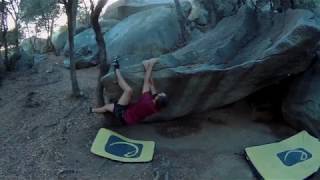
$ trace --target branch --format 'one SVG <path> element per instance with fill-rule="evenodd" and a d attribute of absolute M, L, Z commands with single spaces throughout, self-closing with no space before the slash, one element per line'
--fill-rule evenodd
<path fill-rule="evenodd" d="M 82 1 L 85 7 L 85 8 L 87 12 L 89 8 L 88 7 L 85 0 Z M 92 1 L 93 0 L 91 0 L 91 1 Z M 90 1 L 90 3 L 91 3 L 91 2 Z"/>
<path fill-rule="evenodd" d="M 15 17 L 18 17 L 17 16 L 18 12 L 15 6 L 14 5 L 15 3 L 18 7 L 18 3 L 17 0 L 10 0 L 10 2 L 11 8 L 14 13 Z M 15 19 L 17 18 L 14 18 L 14 20 Z"/>
<path fill-rule="evenodd" d="M 16 17 L 11 11 L 7 10 L 7 11 L 13 19 L 15 22 L 16 18 Z"/>
<path fill-rule="evenodd" d="M 102 8 L 104 7 L 108 0 L 99 0 L 96 6 L 96 10 L 99 10 L 101 13 Z"/>
<path fill-rule="evenodd" d="M 12 5 L 12 7 L 14 11 L 15 14 L 18 14 L 19 4 L 17 0 L 14 1 L 16 6 Z"/>
<path fill-rule="evenodd" d="M 101 12 L 103 8 L 107 2 L 109 0 L 99 0 L 93 12 L 93 8 L 91 6 L 92 14 L 91 16 L 94 18 L 99 18 Z M 89 0 L 91 1 L 93 0 Z"/>
<path fill-rule="evenodd" d="M 253 0 L 251 0 L 251 4 L 254 6 L 255 10 L 258 10 L 258 8 L 256 4 L 255 4 Z"/>
<path fill-rule="evenodd" d="M 90 0 L 90 8 L 92 14 L 94 11 L 94 4 L 92 0 Z"/>
<path fill-rule="evenodd" d="M 68 4 L 67 0 L 58 0 L 58 3 L 62 4 L 66 6 L 68 5 Z"/>

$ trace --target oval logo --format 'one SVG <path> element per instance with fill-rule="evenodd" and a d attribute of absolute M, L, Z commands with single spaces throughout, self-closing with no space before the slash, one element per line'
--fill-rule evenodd
<path fill-rule="evenodd" d="M 308 151 L 303 148 L 296 148 L 298 149 L 294 149 L 281 152 L 277 154 L 278 157 L 284 165 L 288 166 L 292 166 L 298 163 L 300 163 L 309 159 L 312 157 L 312 154 L 308 152 Z"/>
<path fill-rule="evenodd" d="M 141 144 L 128 142 L 116 136 L 112 135 L 106 144 L 105 149 L 106 152 L 111 154 L 117 156 L 125 158 L 136 158 L 140 156 L 142 151 L 143 145 Z"/>

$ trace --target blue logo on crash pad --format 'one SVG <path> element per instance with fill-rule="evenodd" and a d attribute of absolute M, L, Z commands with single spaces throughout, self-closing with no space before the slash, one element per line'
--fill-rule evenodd
<path fill-rule="evenodd" d="M 284 165 L 288 166 L 292 166 L 296 164 L 307 160 L 311 158 L 312 156 L 312 154 L 308 152 L 308 151 L 303 148 L 296 148 L 298 149 L 289 150 L 281 152 L 277 154 L 278 157 Z"/>
<path fill-rule="evenodd" d="M 134 143 L 128 142 L 116 136 L 112 135 L 109 138 L 107 143 L 105 147 L 105 151 L 116 156 L 122 157 L 125 158 L 136 158 L 140 156 L 142 151 L 143 145 L 141 144 Z"/>

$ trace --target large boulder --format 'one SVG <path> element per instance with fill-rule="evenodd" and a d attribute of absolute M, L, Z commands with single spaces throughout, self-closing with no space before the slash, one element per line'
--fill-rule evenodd
<path fill-rule="evenodd" d="M 112 29 L 115 25 L 119 23 L 120 21 L 116 19 L 106 19 L 100 18 L 99 21 L 100 26 L 104 28 L 103 29 L 104 33 L 107 32 Z"/>
<path fill-rule="evenodd" d="M 215 27 L 215 26 L 219 21 L 225 17 L 231 16 L 236 14 L 241 6 L 245 3 L 244 2 L 237 0 L 190 0 L 192 8 L 190 14 L 188 15 L 189 25 L 189 26 L 191 37 L 190 39 L 195 40 L 199 38 L 202 34 L 202 33 L 207 31 Z"/>
<path fill-rule="evenodd" d="M 156 57 L 169 52 L 176 48 L 179 37 L 180 31 L 174 8 L 166 7 L 160 7 L 140 12 L 130 16 L 117 24 L 108 32 L 103 35 L 106 43 L 109 59 L 115 56 L 121 56 L 122 59 L 129 60 L 131 64 L 141 62 L 142 59 L 153 57 Z M 75 57 L 80 67 L 86 67 L 84 63 L 96 64 L 98 49 L 93 31 L 90 29 L 81 33 L 75 37 Z M 65 52 L 68 52 L 68 42 L 65 47 Z M 68 60 L 64 63 L 68 65 Z"/>
<path fill-rule="evenodd" d="M 241 5 L 241 1 L 237 0 L 179 0 L 182 5 L 188 4 L 192 4 L 192 9 L 190 15 L 186 15 L 190 21 L 194 22 L 198 25 L 203 26 L 207 25 L 208 21 L 210 21 L 211 26 L 214 26 L 218 21 L 224 17 L 230 16 L 236 14 Z M 175 7 L 174 0 L 138 0 L 140 1 L 134 0 L 118 0 L 116 1 L 108 1 L 105 12 L 102 17 L 104 19 L 114 18 L 117 19 L 122 20 L 131 15 L 136 13 L 157 7 L 162 6 L 171 7 Z M 187 10 L 184 7 L 183 5 L 183 10 Z"/>
<path fill-rule="evenodd" d="M 209 13 L 207 9 L 206 11 L 205 4 L 203 4 L 198 0 L 194 0 L 192 1 L 191 2 L 191 7 L 192 5 L 191 11 L 187 18 L 188 18 L 189 21 L 193 22 L 198 25 L 203 26 L 208 24 L 209 20 Z M 216 20 L 216 17 L 213 17 L 214 20 Z"/>
<path fill-rule="evenodd" d="M 307 129 L 307 130 L 320 138 L 320 60 L 318 59 L 311 68 L 306 71 L 305 73 L 294 80 L 289 89 L 288 94 L 283 103 L 282 109 L 284 118 L 286 121 L 298 129 Z"/>
<path fill-rule="evenodd" d="M 76 35 L 84 31 L 84 30 L 88 30 L 86 29 L 90 28 L 90 25 L 86 24 L 83 24 L 79 22 L 77 22 L 76 25 L 75 35 Z"/>
<path fill-rule="evenodd" d="M 193 113 L 201 112 L 213 108 L 217 108 L 237 101 L 256 91 L 272 84 L 277 83 L 291 75 L 299 73 L 305 70 L 311 63 L 312 56 L 309 50 L 312 49 L 320 38 L 320 25 L 315 23 L 314 16 L 310 11 L 302 10 L 290 10 L 285 14 L 276 14 L 272 17 L 257 16 L 254 10 L 243 7 L 236 15 L 222 19 L 214 29 L 206 33 L 203 37 L 179 50 L 175 52 L 160 56 L 159 63 L 155 65 L 153 76 L 157 86 L 161 90 L 167 92 L 170 99 L 169 107 L 160 113 L 149 119 L 160 119 L 167 120 Z M 138 97 L 143 80 L 144 70 L 142 64 L 130 65 L 130 61 L 121 61 L 122 71 L 128 82 L 136 91 L 134 97 Z M 111 72 L 103 77 L 102 81 L 106 88 L 109 96 L 119 97 L 121 91 L 118 86 L 112 83 L 115 75 Z"/>
<path fill-rule="evenodd" d="M 76 65 L 78 68 L 82 68 L 89 67 L 96 64 L 98 49 L 96 42 L 94 30 L 91 28 L 89 28 L 76 35 L 74 38 L 74 56 L 76 61 Z M 104 34 L 109 31 L 112 27 L 116 25 L 119 21 L 115 20 L 104 20 L 100 22 L 100 24 L 102 33 Z M 68 57 L 69 51 L 69 44 L 67 41 L 64 46 L 64 55 Z M 69 68 L 69 60 L 68 58 L 64 61 L 64 65 Z"/>
<path fill-rule="evenodd" d="M 34 59 L 33 55 L 30 54 L 23 49 L 21 48 L 20 50 L 15 52 L 11 55 L 10 54 L 9 60 L 13 66 L 14 70 L 19 71 L 24 71 L 32 68 L 34 64 Z"/>
<path fill-rule="evenodd" d="M 31 38 L 24 39 L 21 43 L 20 45 L 24 51 L 25 52 L 31 55 L 31 54 L 36 53 L 43 54 L 41 53 L 46 53 L 48 50 L 48 46 L 47 39 L 40 38 L 34 37 L 29 37 Z"/>
<path fill-rule="evenodd" d="M 214 9 L 217 11 L 215 12 L 220 18 L 222 17 L 226 17 L 231 16 L 236 14 L 241 5 L 239 0 L 202 0 L 205 1 L 213 3 Z"/>
<path fill-rule="evenodd" d="M 39 64 L 44 61 L 48 60 L 48 54 L 35 54 L 33 55 L 34 59 L 34 64 Z"/>
<path fill-rule="evenodd" d="M 189 20 L 193 21 L 197 24 L 204 25 L 208 22 L 208 19 L 211 19 L 213 25 L 219 20 L 224 17 L 230 16 L 236 14 L 241 5 L 240 0 L 180 0 L 180 4 L 186 4 L 186 2 L 191 3 L 192 7 L 192 11 L 189 17 L 188 16 Z M 161 6 L 174 7 L 174 0 L 138 0 L 140 1 L 134 0 L 119 0 L 117 1 L 108 1 L 107 5 L 105 12 L 102 17 L 105 19 L 113 18 L 121 20 L 133 14 L 146 10 Z"/>
<path fill-rule="evenodd" d="M 51 40 L 53 45 L 56 52 L 57 55 L 58 53 L 58 56 L 63 49 L 67 41 L 68 35 L 68 31 L 66 26 L 63 26 L 58 29 L 60 30 L 55 31 L 52 35 L 52 36 Z"/>
<path fill-rule="evenodd" d="M 294 8 L 312 9 L 313 8 L 320 7 L 320 3 L 319 0 L 293 0 L 294 4 L 294 6 L 293 4 Z"/>
<path fill-rule="evenodd" d="M 133 14 L 150 9 L 161 6 L 171 6 L 174 4 L 174 0 L 118 0 L 116 1 L 108 1 L 105 12 L 102 16 L 103 19 L 108 19 L 112 18 L 120 20 L 122 20 Z M 189 0 L 180 0 L 180 2 L 184 2 Z"/>
<path fill-rule="evenodd" d="M 124 59 L 130 61 L 130 64 L 141 62 L 142 59 L 153 57 L 156 57 L 169 52 L 176 47 L 179 37 L 180 31 L 175 10 L 174 8 L 164 7 L 155 8 L 141 12 L 128 17 L 115 26 L 109 33 L 105 34 L 105 40 L 107 44 L 107 48 L 109 57 L 120 56 Z"/>
<path fill-rule="evenodd" d="M 271 0 L 273 1 L 267 0 L 246 0 L 248 4 L 255 4 L 255 6 L 261 9 L 269 10 L 271 9 L 270 5 L 271 3 L 269 2 L 272 2 L 272 8 L 277 11 L 281 11 L 286 10 L 290 8 L 297 9 L 312 9 L 320 6 L 320 4 L 318 0 Z M 262 5 L 264 6 L 261 6 Z"/>
<path fill-rule="evenodd" d="M 66 26 L 61 26 L 57 31 L 53 32 L 51 40 L 54 47 L 57 55 L 58 55 L 61 53 L 65 46 L 68 41 L 68 27 Z M 90 28 L 88 25 L 85 25 L 77 22 L 75 33 L 75 35 L 79 34 L 84 31 Z M 107 26 L 106 22 L 105 24 L 101 25 L 102 26 Z"/>

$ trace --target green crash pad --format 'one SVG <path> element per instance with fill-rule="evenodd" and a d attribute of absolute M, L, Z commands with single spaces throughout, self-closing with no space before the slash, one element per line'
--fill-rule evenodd
<path fill-rule="evenodd" d="M 303 179 L 308 177 L 314 173 L 319 169 L 320 165 L 320 141 L 310 135 L 305 131 L 303 131 L 289 138 L 279 142 L 270 144 L 246 148 L 245 150 L 248 158 L 261 176 L 265 179 L 279 179 L 288 180 Z"/>
<path fill-rule="evenodd" d="M 145 141 L 133 140 L 125 137 L 119 134 L 107 129 L 101 128 L 97 134 L 91 148 L 91 152 L 97 155 L 113 160 L 124 162 L 147 162 L 152 160 L 154 152 L 155 143 L 151 141 Z"/>

